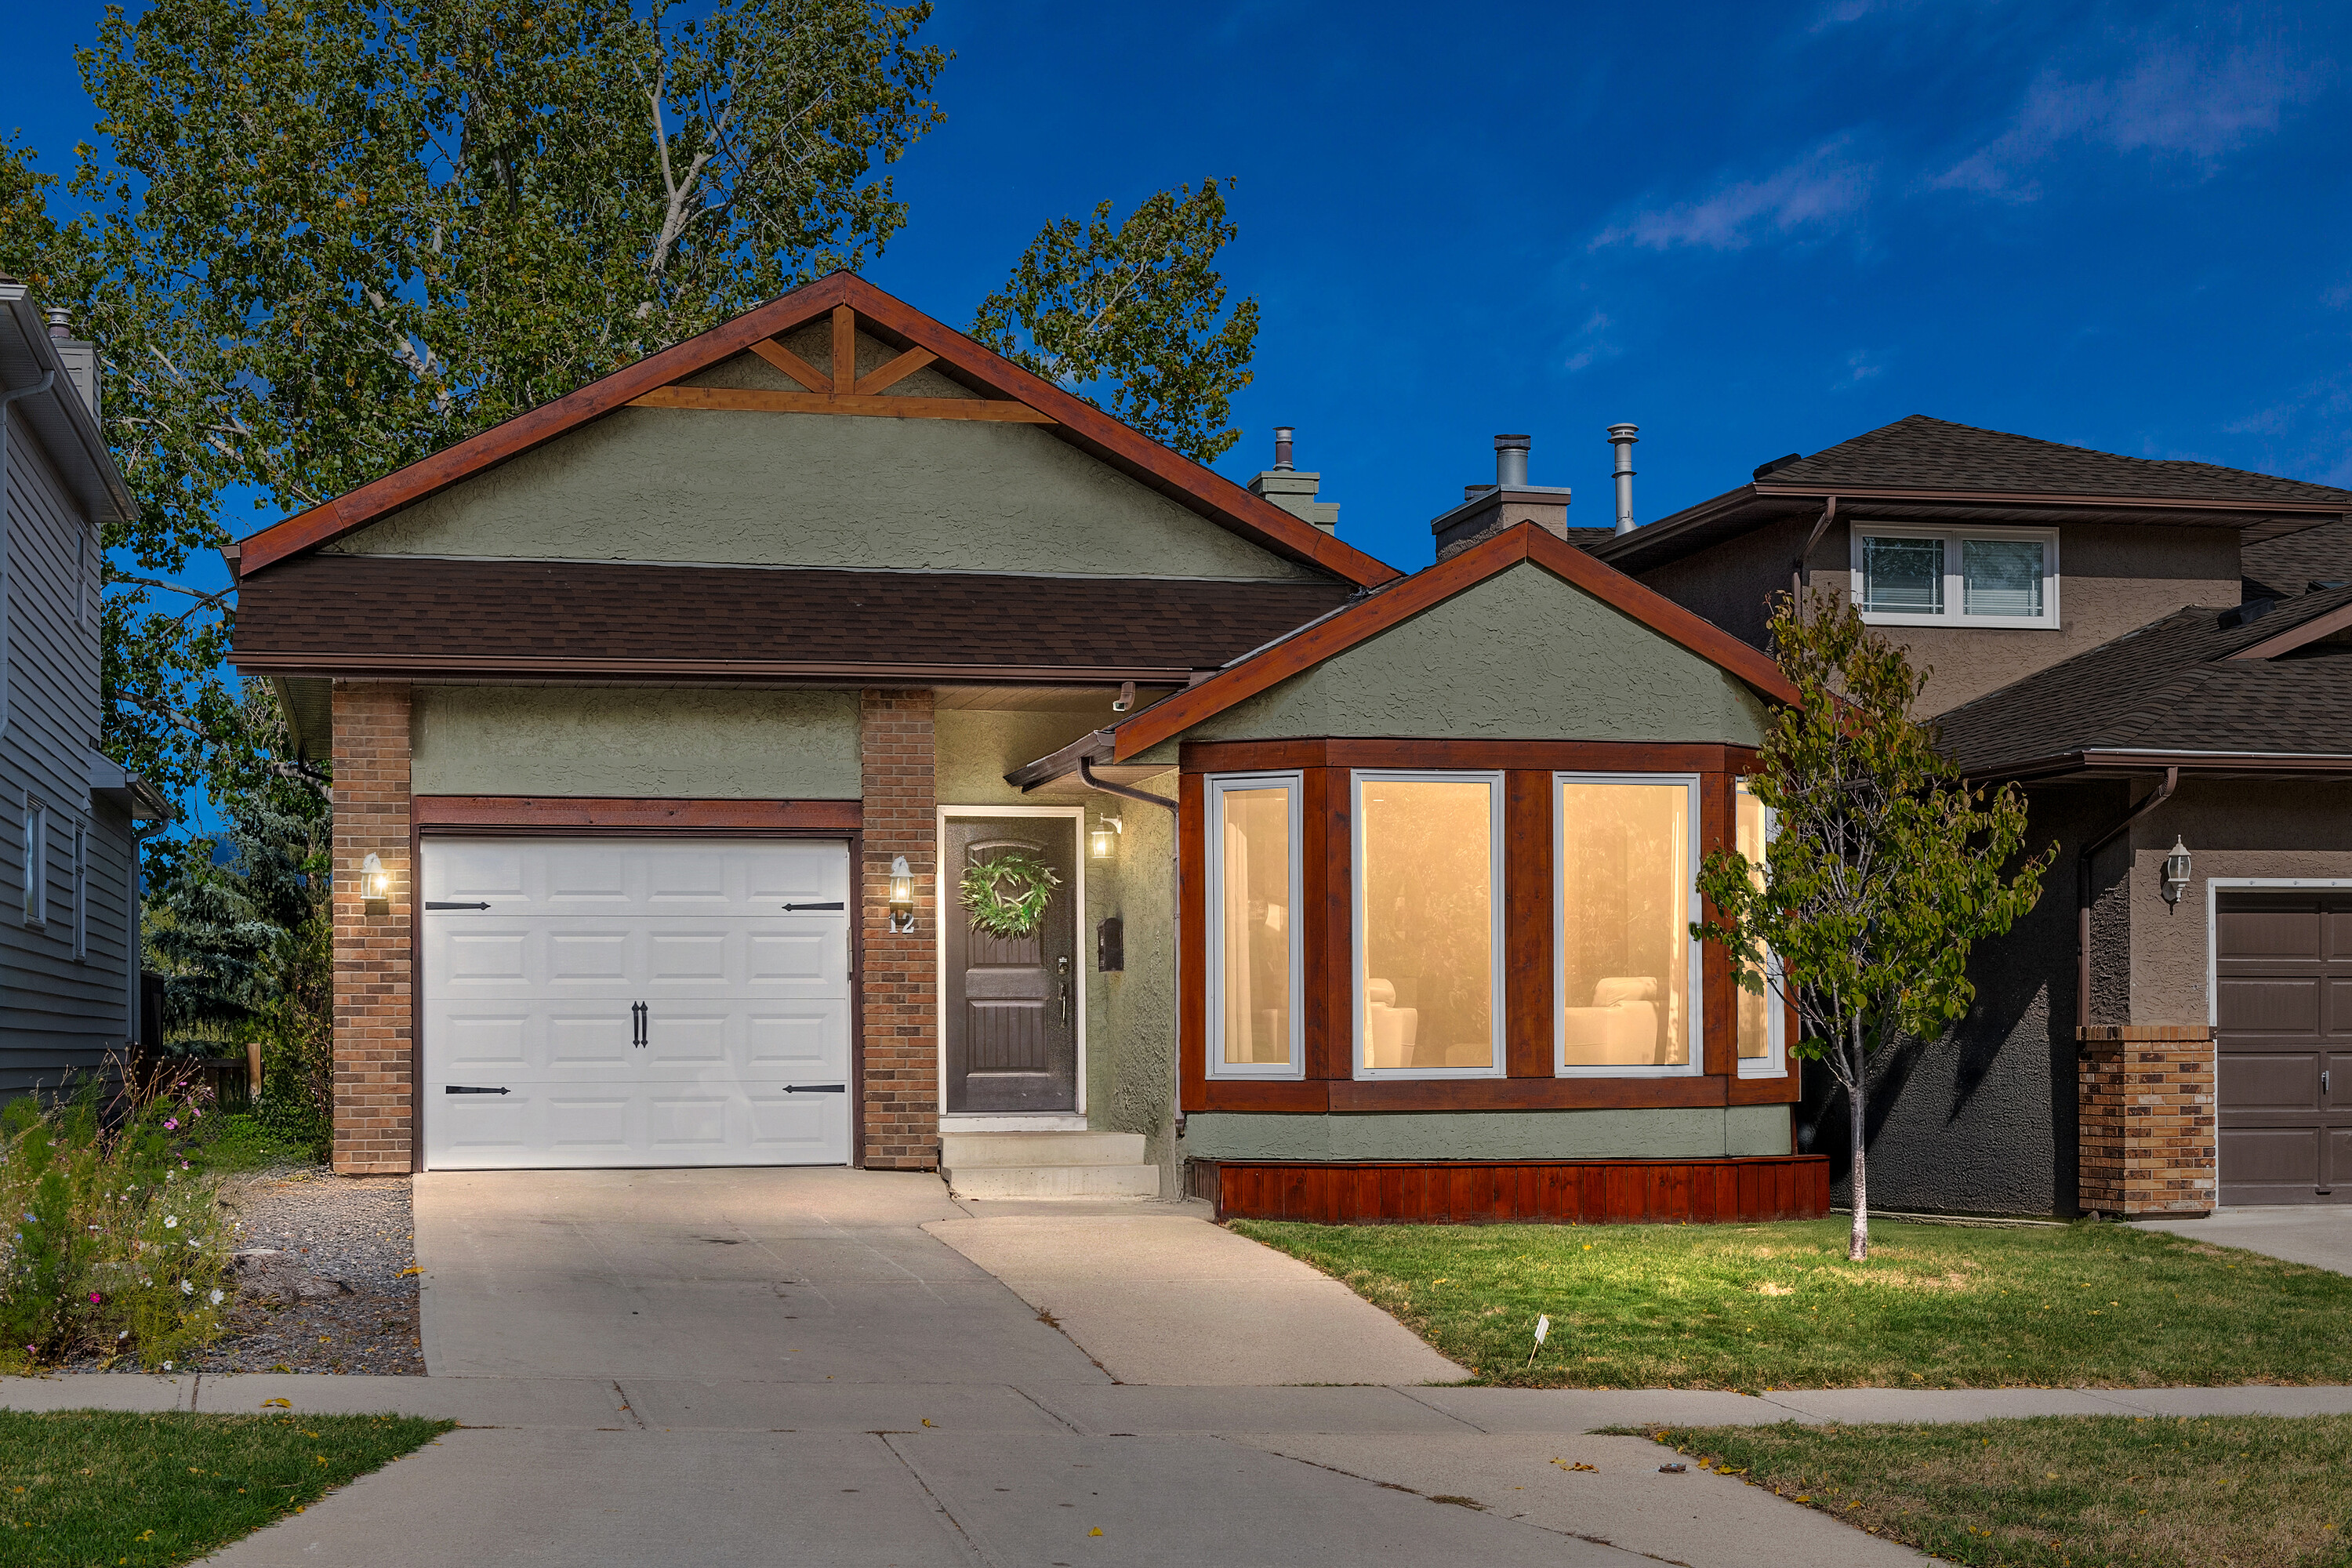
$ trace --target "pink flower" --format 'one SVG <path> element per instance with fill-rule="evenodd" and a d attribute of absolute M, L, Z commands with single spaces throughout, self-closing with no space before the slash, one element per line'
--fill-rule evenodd
<path fill-rule="evenodd" d="M 180 1124 L 176 1118 L 167 1118 L 163 1124 L 166 1130 L 177 1131 Z"/>
<path fill-rule="evenodd" d="M 102 1300 L 101 1293 L 93 1290 L 89 1295 L 89 1300 L 93 1304 L 100 1304 Z"/>

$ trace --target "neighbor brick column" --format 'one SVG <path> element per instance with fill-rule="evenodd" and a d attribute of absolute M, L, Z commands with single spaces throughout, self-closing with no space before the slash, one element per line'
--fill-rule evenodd
<path fill-rule="evenodd" d="M 930 690 L 871 690 L 861 693 L 862 833 L 862 1004 L 864 1164 L 872 1168 L 933 1169 L 938 1166 L 939 1068 L 934 705 Z M 888 931 L 888 879 L 893 858 L 903 855 L 916 877 L 916 923 L 913 932 L 895 936 Z"/>
<path fill-rule="evenodd" d="M 2110 1216 L 2206 1214 L 2214 1207 L 2219 1191 L 2211 1032 L 2207 1026 L 2095 1026 L 2079 1030 L 2078 1169 L 2079 1206 Z"/>
<path fill-rule="evenodd" d="M 412 1063 L 413 1021 L 410 688 L 404 683 L 353 683 L 337 680 L 332 690 L 334 830 L 332 890 L 334 982 L 333 1167 L 339 1174 L 406 1173 L 412 1169 Z M 367 914 L 361 889 L 361 866 L 372 851 L 392 875 L 388 912 Z"/>

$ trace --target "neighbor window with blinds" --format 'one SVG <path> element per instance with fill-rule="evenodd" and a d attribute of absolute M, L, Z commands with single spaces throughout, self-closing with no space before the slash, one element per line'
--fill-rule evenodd
<path fill-rule="evenodd" d="M 1738 1071 L 1741 1078 L 1778 1078 L 1786 1073 L 1785 1035 L 1787 1006 L 1776 984 L 1780 976 L 1778 964 L 1767 954 L 1766 989 L 1760 994 L 1740 986 L 1737 988 L 1736 1036 Z M 1735 841 L 1738 852 L 1754 867 L 1753 878 L 1759 889 L 1763 886 L 1765 852 L 1773 834 L 1772 813 L 1753 795 L 1746 779 L 1736 783 L 1734 799 Z"/>
<path fill-rule="evenodd" d="M 1208 945 L 1210 1074 L 1222 1077 L 1294 1078 L 1303 1075 L 1300 984 L 1303 966 L 1299 919 L 1301 883 L 1301 779 L 1297 773 L 1213 777 L 1207 785 L 1208 899 L 1213 935 Z"/>
<path fill-rule="evenodd" d="M 1695 775 L 1561 774 L 1554 778 L 1557 1071 L 1563 1076 L 1671 1076 L 1701 1071 L 1698 948 L 1688 929 L 1699 913 L 1695 880 L 1699 782 Z"/>
<path fill-rule="evenodd" d="M 1875 624 L 2057 627 L 2058 551 L 2056 531 L 2005 529 L 1933 530 L 1864 524 L 1853 525 L 1853 559 L 1857 605 L 1866 620 Z"/>
<path fill-rule="evenodd" d="M 1359 772 L 1354 773 L 1355 998 L 1356 1070 L 1360 1078 L 1449 1078 L 1501 1076 L 1504 1070 L 1502 774 L 1492 773 Z"/>

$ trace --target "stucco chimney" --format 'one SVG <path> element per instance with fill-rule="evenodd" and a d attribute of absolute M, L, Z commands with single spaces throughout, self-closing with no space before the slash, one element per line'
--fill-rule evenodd
<path fill-rule="evenodd" d="M 1496 482 L 1490 486 L 1465 486 L 1464 502 L 1432 521 L 1439 561 L 1519 522 L 1533 522 L 1558 537 L 1566 538 L 1570 488 L 1536 486 L 1527 481 L 1531 437 L 1524 434 L 1499 434 L 1495 437 Z"/>
<path fill-rule="evenodd" d="M 1320 471 L 1297 470 L 1293 464 L 1295 427 L 1287 426 L 1275 426 L 1275 464 L 1271 469 L 1263 471 L 1247 482 L 1250 492 L 1328 533 L 1335 534 L 1340 504 L 1318 500 Z"/>

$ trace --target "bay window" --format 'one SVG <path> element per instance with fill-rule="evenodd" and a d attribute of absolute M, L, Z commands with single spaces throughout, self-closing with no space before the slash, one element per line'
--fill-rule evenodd
<path fill-rule="evenodd" d="M 1786 1005 L 1776 987 L 1778 966 L 1768 954 L 1766 988 L 1761 994 L 1741 987 L 1737 992 L 1736 1045 L 1738 1075 L 1743 1078 L 1781 1077 L 1786 1073 Z M 1759 888 L 1763 883 L 1763 861 L 1773 832 L 1770 811 L 1755 796 L 1745 778 L 1734 784 L 1735 846 L 1738 853 L 1755 868 L 1754 879 Z"/>
<path fill-rule="evenodd" d="M 1698 916 L 1694 868 L 1697 850 L 1698 781 L 1695 776 L 1602 773 L 1554 774 L 1556 1069 L 1562 1076 L 1665 1076 L 1699 1071 L 1699 952 L 1688 928 Z"/>
<path fill-rule="evenodd" d="M 1208 856 L 1210 1073 L 1235 1077 L 1298 1077 L 1302 1071 L 1300 984 L 1303 967 L 1299 914 L 1301 881 L 1301 779 L 1296 773 L 1213 778 L 1207 789 Z"/>
<path fill-rule="evenodd" d="M 1502 776 L 1488 773 L 1381 772 L 1354 773 L 1355 1059 L 1359 1077 L 1498 1077 L 1503 1070 Z"/>
<path fill-rule="evenodd" d="M 1852 550 L 1855 603 L 1867 622 L 1883 625 L 2058 627 L 2058 552 L 2056 531 L 2005 528 L 1927 529 L 1865 523 L 1853 525 Z"/>

